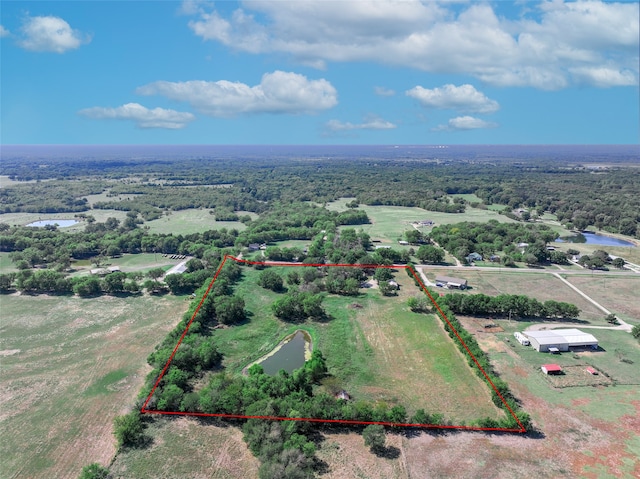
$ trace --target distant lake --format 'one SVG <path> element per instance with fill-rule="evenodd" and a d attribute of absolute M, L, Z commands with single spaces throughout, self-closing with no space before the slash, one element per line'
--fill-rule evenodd
<path fill-rule="evenodd" d="M 54 220 L 44 220 L 36 221 L 26 225 L 26 226 L 31 227 L 44 227 L 48 225 L 56 225 L 61 228 L 65 227 L 69 227 L 79 223 L 77 220 L 69 219 L 56 219 Z"/>
<path fill-rule="evenodd" d="M 557 242 L 591 244 L 607 246 L 634 247 L 634 243 L 624 240 L 589 232 L 585 232 L 575 235 L 567 236 L 556 239 Z"/>

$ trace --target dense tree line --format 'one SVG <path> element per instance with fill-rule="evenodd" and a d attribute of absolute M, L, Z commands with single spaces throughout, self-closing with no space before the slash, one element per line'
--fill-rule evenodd
<path fill-rule="evenodd" d="M 515 295 L 503 294 L 496 296 L 491 296 L 480 294 L 448 293 L 441 298 L 440 302 L 444 303 L 455 313 L 466 315 L 477 315 L 484 316 L 488 315 L 505 317 L 513 315 L 513 319 L 522 318 L 557 318 L 568 319 L 577 318 L 581 310 L 573 304 L 551 300 L 542 302 L 524 295 Z"/>

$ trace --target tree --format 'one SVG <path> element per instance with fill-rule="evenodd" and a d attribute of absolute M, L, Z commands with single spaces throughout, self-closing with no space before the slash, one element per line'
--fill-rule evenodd
<path fill-rule="evenodd" d="M 284 286 L 284 283 L 282 278 L 279 274 L 274 271 L 270 269 L 265 269 L 260 275 L 258 280 L 258 284 L 264 288 L 269 289 L 275 292 L 282 291 Z"/>
<path fill-rule="evenodd" d="M 640 325 L 635 325 L 632 329 L 632 336 L 640 341 Z"/>
<path fill-rule="evenodd" d="M 231 324 L 238 323 L 244 320 L 246 316 L 244 309 L 245 303 L 243 299 L 237 296 L 223 296 L 221 297 L 216 297 L 214 301 L 215 307 L 215 313 L 219 322 L 223 324 Z"/>
<path fill-rule="evenodd" d="M 117 440 L 118 449 L 125 447 L 134 447 L 140 445 L 144 438 L 144 428 L 141 420 L 139 411 L 135 410 L 128 414 L 121 416 L 117 416 L 114 420 L 114 434 Z"/>
<path fill-rule="evenodd" d="M 109 479 L 109 470 L 97 463 L 93 463 L 83 468 L 78 479 Z"/>
<path fill-rule="evenodd" d="M 426 263 L 431 263 L 433 264 L 442 262 L 444 259 L 444 252 L 443 250 L 432 245 L 421 245 L 416 254 L 416 255 L 421 262 Z"/>
<path fill-rule="evenodd" d="M 415 244 L 420 243 L 424 241 L 423 233 L 415 229 L 410 229 L 412 230 L 405 231 L 404 234 L 406 241 L 411 244 Z"/>
<path fill-rule="evenodd" d="M 374 452 L 379 452 L 384 448 L 386 439 L 384 427 L 381 425 L 370 425 L 365 427 L 363 431 L 363 435 L 365 446 L 368 446 Z"/>
<path fill-rule="evenodd" d="M 383 281 L 378 283 L 380 292 L 384 296 L 391 296 L 395 294 L 397 294 L 397 288 L 394 286 L 390 284 L 391 283 L 387 281 Z"/>
<path fill-rule="evenodd" d="M 376 268 L 374 275 L 374 280 L 375 278 L 378 282 L 389 281 L 393 279 L 393 275 L 390 269 L 386 268 Z"/>
<path fill-rule="evenodd" d="M 611 324 L 617 325 L 618 324 L 619 324 L 618 320 L 615 314 L 611 313 L 605 317 L 605 321 Z"/>
<path fill-rule="evenodd" d="M 614 267 L 621 269 L 623 268 L 625 264 L 625 260 L 622 258 L 618 257 L 614 259 L 612 263 Z"/>

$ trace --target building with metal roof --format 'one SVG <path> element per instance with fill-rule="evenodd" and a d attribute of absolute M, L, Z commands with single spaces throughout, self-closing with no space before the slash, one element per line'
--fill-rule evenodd
<path fill-rule="evenodd" d="M 560 374 L 562 373 L 562 369 L 559 365 L 555 364 L 546 364 L 541 366 L 541 370 L 547 375 L 552 374 Z"/>
<path fill-rule="evenodd" d="M 451 277 L 443 276 L 436 276 L 436 286 L 445 286 L 449 288 L 453 288 L 466 289 L 467 285 L 467 280 L 465 279 Z"/>
<path fill-rule="evenodd" d="M 594 349 L 598 349 L 598 340 L 592 335 L 581 331 L 577 329 L 558 329 L 554 330 L 532 331 L 525 332 L 533 348 L 540 352 L 548 352 L 555 347 L 559 351 L 568 351 L 573 347 L 590 347 Z"/>

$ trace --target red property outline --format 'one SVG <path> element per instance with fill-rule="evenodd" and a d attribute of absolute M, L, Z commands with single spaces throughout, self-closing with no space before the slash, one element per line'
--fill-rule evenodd
<path fill-rule="evenodd" d="M 411 266 L 405 265 L 345 264 L 316 264 L 277 262 L 262 262 L 239 259 L 230 255 L 225 255 L 206 291 L 195 310 L 191 318 L 140 411 L 144 414 L 177 415 L 181 416 L 214 417 L 237 419 L 257 419 L 287 421 L 304 421 L 322 423 L 333 423 L 351 425 L 369 425 L 373 424 L 386 426 L 437 429 L 446 429 L 524 433 L 526 429 L 491 380 L 430 293 L 417 273 Z M 237 263 L 268 266 L 309 267 L 347 267 L 405 269 L 409 270 L 424 292 L 429 298 L 440 315 L 446 322 L 472 359 L 494 391 L 500 398 L 509 412 L 521 428 L 483 427 L 404 423 L 396 423 L 380 421 L 364 421 L 308 418 L 222 414 L 170 411 L 162 411 L 146 409 L 148 404 L 174 357 L 178 348 L 186 335 L 194 319 L 210 291 L 227 259 L 231 259 Z"/>

